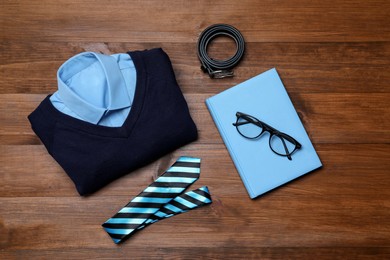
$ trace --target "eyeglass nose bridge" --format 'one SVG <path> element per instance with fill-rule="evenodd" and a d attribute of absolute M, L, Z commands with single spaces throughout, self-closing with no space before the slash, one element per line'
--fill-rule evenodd
<path fill-rule="evenodd" d="M 268 132 L 272 135 L 279 135 L 280 133 L 281 132 L 271 126 L 263 122 L 258 122 L 261 123 L 263 130 L 263 131 L 267 131 Z"/>

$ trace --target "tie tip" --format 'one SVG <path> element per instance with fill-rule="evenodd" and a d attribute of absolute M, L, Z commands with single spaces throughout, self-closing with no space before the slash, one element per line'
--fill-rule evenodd
<path fill-rule="evenodd" d="M 209 190 L 207 186 L 201 186 L 203 187 L 199 188 L 201 190 L 209 194 L 210 194 Z"/>
<path fill-rule="evenodd" d="M 118 244 L 122 241 L 120 239 L 112 239 L 115 244 Z"/>

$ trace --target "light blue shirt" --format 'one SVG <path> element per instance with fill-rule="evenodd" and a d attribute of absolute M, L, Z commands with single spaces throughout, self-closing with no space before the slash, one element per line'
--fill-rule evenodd
<path fill-rule="evenodd" d="M 133 61 L 129 55 L 123 53 L 111 55 L 107 55 L 90 52 L 83 52 L 69 59 L 59 68 L 57 73 L 58 89 L 50 98 L 54 107 L 63 113 L 78 119 L 94 124 L 112 127 L 118 127 L 122 125 L 127 117 L 130 111 L 134 96 L 136 83 L 136 70 Z"/>

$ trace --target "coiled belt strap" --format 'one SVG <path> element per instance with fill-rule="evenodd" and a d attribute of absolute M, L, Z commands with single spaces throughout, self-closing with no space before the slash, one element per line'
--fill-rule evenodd
<path fill-rule="evenodd" d="M 200 36 L 197 44 L 198 54 L 199 59 L 201 63 L 201 69 L 209 74 L 210 78 L 219 78 L 232 77 L 234 74 L 232 68 L 238 64 L 242 57 L 244 53 L 245 48 L 245 44 L 244 39 L 241 33 L 234 27 L 230 25 L 226 24 L 216 24 L 210 26 L 203 31 Z M 219 36 L 227 36 L 231 38 L 235 41 L 236 45 L 236 53 L 231 57 L 225 60 L 219 60 L 208 57 L 207 50 L 208 45 L 212 40 Z"/>

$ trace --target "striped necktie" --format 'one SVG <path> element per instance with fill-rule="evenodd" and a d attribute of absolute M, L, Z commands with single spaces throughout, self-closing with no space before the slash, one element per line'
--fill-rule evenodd
<path fill-rule="evenodd" d="M 153 183 L 147 187 L 144 191 L 134 198 L 123 208 L 116 214 L 102 225 L 105 230 L 113 240 L 117 244 L 136 232 L 155 222 L 187 211 L 212 202 L 208 188 L 205 186 L 195 190 L 184 193 L 182 192 L 199 178 L 200 170 L 200 158 L 188 157 L 182 156 L 172 166 Z"/>

